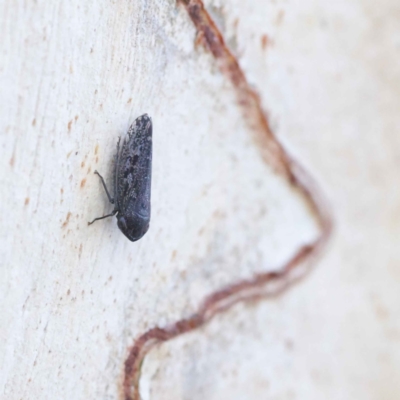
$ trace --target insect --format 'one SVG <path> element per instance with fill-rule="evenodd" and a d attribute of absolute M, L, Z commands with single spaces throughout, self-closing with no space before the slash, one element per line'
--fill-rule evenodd
<path fill-rule="evenodd" d="M 102 177 L 97 171 L 93 172 L 99 176 L 108 198 L 111 204 L 114 204 L 114 209 L 110 214 L 99 217 L 88 223 L 90 225 L 98 220 L 113 216 L 117 213 L 117 224 L 119 228 L 129 240 L 136 241 L 143 237 L 149 228 L 151 209 L 150 201 L 151 195 L 152 146 L 152 122 L 150 117 L 146 113 L 136 119 L 130 127 L 127 133 L 120 144 L 121 138 L 119 138 L 117 145 L 117 152 L 115 161 L 114 178 L 114 192 L 112 198 Z"/>

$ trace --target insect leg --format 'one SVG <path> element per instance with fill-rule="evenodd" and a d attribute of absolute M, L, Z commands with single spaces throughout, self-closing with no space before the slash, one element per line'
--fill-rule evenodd
<path fill-rule="evenodd" d="M 114 204 L 114 200 L 110 195 L 104 180 L 102 176 L 96 171 L 93 172 L 98 175 L 100 178 L 107 195 L 108 198 L 111 204 Z M 112 215 L 114 215 L 113 213 Z"/>
<path fill-rule="evenodd" d="M 94 223 L 94 222 L 98 220 L 105 219 L 105 218 L 114 216 L 117 212 L 119 210 L 114 209 L 113 212 L 107 215 L 100 217 L 94 219 L 93 221 L 89 222 L 88 221 L 88 225 L 90 225 Z"/>

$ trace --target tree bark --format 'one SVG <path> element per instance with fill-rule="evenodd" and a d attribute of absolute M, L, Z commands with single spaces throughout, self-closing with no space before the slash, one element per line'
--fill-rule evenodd
<path fill-rule="evenodd" d="M 376 7 L 368 0 L 316 5 L 313 1 L 281 3 L 183 0 L 177 3 L 156 1 L 45 2 L 22 4 L 6 0 L 1 6 L 2 37 L 0 129 L 3 153 L 1 170 L 0 393 L 6 399 L 279 399 L 397 399 L 400 395 L 397 373 L 400 363 L 399 241 L 400 233 L 398 176 L 399 162 L 399 91 L 397 2 L 389 0 Z M 110 186 L 117 142 L 137 116 L 146 113 L 153 118 L 153 145 L 152 218 L 149 232 L 138 242 L 127 241 L 112 217 L 89 226 L 86 222 L 113 210 L 94 171 L 98 170 Z"/>

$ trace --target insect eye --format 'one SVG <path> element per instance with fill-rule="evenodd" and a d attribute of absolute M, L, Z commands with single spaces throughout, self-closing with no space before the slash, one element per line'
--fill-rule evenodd
<path fill-rule="evenodd" d="M 118 220 L 118 226 L 119 226 L 121 230 L 125 230 L 127 229 L 127 225 L 126 221 L 124 217 L 120 217 Z"/>

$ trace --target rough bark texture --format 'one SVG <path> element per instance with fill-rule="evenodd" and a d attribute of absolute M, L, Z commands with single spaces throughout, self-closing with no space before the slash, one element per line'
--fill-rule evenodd
<path fill-rule="evenodd" d="M 364 0 L 341 3 L 238 1 L 162 1 L 74 2 L 39 2 L 22 5 L 10 0 L 1 4 L 0 125 L 3 154 L 1 172 L 0 395 L 7 399 L 243 399 L 398 399 L 400 390 L 397 374 L 400 364 L 400 308 L 399 281 L 400 193 L 398 186 L 400 147 L 398 47 L 400 36 L 397 20 L 400 10 L 395 0 L 380 3 Z M 128 242 L 111 218 L 88 227 L 86 222 L 111 209 L 94 170 L 99 170 L 111 181 L 112 162 L 118 136 L 124 133 L 136 117 L 147 112 L 153 119 L 153 155 L 152 220 L 149 232 L 137 243 Z M 327 252 L 315 262 L 331 232 L 333 219 L 336 229 Z M 295 290 L 286 290 L 305 276 Z M 306 276 L 311 265 L 318 268 Z M 325 191 L 331 207 L 322 198 Z M 280 142 L 290 148 L 290 156 Z"/>

